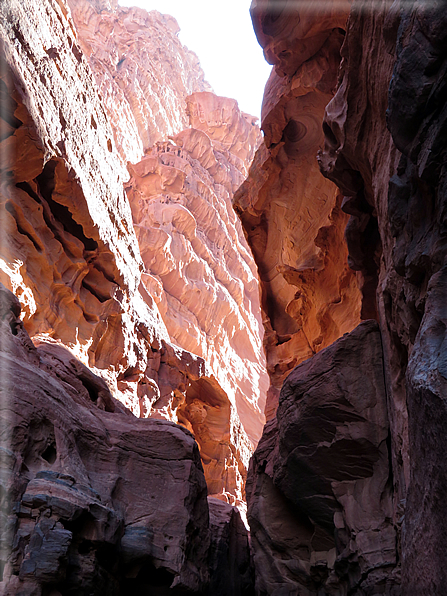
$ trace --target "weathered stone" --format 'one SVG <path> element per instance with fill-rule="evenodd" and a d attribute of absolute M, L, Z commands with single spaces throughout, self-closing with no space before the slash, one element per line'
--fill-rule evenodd
<path fill-rule="evenodd" d="M 92 394 L 79 388 L 87 381 L 71 361 L 67 366 L 60 358 L 54 367 L 45 348 L 32 348 L 19 318 L 13 330 L 6 315 L 1 322 L 3 388 L 8 391 L 8 400 L 3 402 L 1 436 L 12 461 L 7 500 L 2 502 L 4 514 L 15 517 L 15 531 L 9 535 L 10 543 L 2 585 L 4 594 L 17 594 L 31 586 L 43 588 L 48 585 L 64 594 L 117 594 L 172 587 L 199 593 L 207 587 L 209 541 L 207 491 L 197 445 L 188 431 L 167 421 L 136 418 L 121 411 L 110 412 L 102 410 Z M 17 301 L 2 288 L 2 294 L 14 309 Z M 103 381 L 97 378 L 98 387 Z"/>
<path fill-rule="evenodd" d="M 126 187 L 133 214 L 134 225 L 146 270 L 142 280 L 148 292 L 154 296 L 170 337 L 178 346 L 201 357 L 208 365 L 206 375 L 211 378 L 196 385 L 177 393 L 177 400 L 148 399 L 147 415 L 168 417 L 182 423 L 194 433 L 202 453 L 209 494 L 223 495 L 234 504 L 234 497 L 241 501 L 249 457 L 261 434 L 267 382 L 262 345 L 262 329 L 256 268 L 231 203 L 234 189 L 241 184 L 260 139 L 260 133 L 253 119 L 240 112 L 235 101 L 208 93 L 198 93 L 187 98 L 187 109 L 193 126 L 148 150 L 140 163 L 128 166 L 132 177 Z M 171 387 L 174 391 L 182 386 L 180 380 Z"/>
<path fill-rule="evenodd" d="M 279 3 L 277 7 L 254 1 L 251 7 L 255 30 L 268 60 L 275 66 L 266 85 L 262 109 L 262 128 L 264 132 L 264 144 L 257 153 L 247 180 L 235 195 L 235 208 L 240 216 L 258 268 L 262 291 L 262 307 L 266 330 L 264 342 L 271 385 L 268 396 L 266 411 L 267 418 L 274 416 L 280 389 L 285 378 L 296 365 L 330 344 L 344 333 L 351 331 L 360 320 L 360 296 L 355 275 L 348 267 L 346 247 L 343 234 L 348 217 L 340 210 L 341 201 L 336 187 L 319 176 L 316 154 L 323 141 L 322 122 L 326 105 L 334 93 L 343 34 L 338 28 L 346 21 L 349 3 L 334 3 L 334 7 L 327 11 L 328 3 L 300 9 L 293 3 Z"/>
<path fill-rule="evenodd" d="M 179 26 L 171 15 L 163 15 L 156 11 L 147 12 L 141 8 L 110 6 L 102 0 L 94 3 L 89 0 L 68 0 L 71 10 L 81 48 L 91 67 L 98 87 L 102 95 L 108 118 L 112 125 L 115 142 L 124 161 L 135 163 L 141 159 L 148 148 L 187 127 L 188 119 L 184 105 L 187 96 L 194 92 L 211 91 L 211 87 L 206 82 L 197 56 L 182 45 L 178 38 Z"/>
<path fill-rule="evenodd" d="M 106 411 L 118 407 L 95 379 L 100 374 L 116 398 L 137 416 L 162 418 L 186 424 L 206 451 L 204 460 L 211 491 L 234 503 L 243 499 L 243 485 L 250 455 L 261 433 L 266 386 L 256 271 L 239 223 L 231 207 L 232 194 L 242 181 L 261 135 L 252 117 L 240 112 L 235 101 L 207 94 L 202 72 L 195 69 L 197 58 L 179 43 L 173 18 L 105 3 L 74 2 L 74 22 L 65 2 L 41 4 L 12 0 L 2 5 L 2 34 L 5 46 L 1 97 L 7 109 L 2 120 L 1 152 L 9 158 L 2 161 L 2 227 L 5 231 L 0 264 L 1 279 L 21 300 L 25 328 L 53 367 L 77 367 L 77 375 Z M 142 192 L 154 213 L 153 219 L 138 215 L 139 205 L 133 204 L 138 239 L 133 228 L 130 207 L 122 186 L 130 176 L 122 161 L 143 155 L 143 149 L 167 134 L 178 133 L 175 146 L 192 157 L 181 165 L 191 174 L 162 163 L 157 166 L 160 176 L 147 176 L 147 157 L 132 169 Z M 170 192 L 174 203 L 188 195 L 187 209 L 166 205 L 162 216 L 146 179 L 159 180 L 165 196 Z M 166 263 L 157 253 L 165 229 L 174 229 L 173 255 L 166 253 Z M 196 399 L 210 411 L 206 423 L 193 423 L 189 415 Z M 147 118 L 162 102 L 169 84 L 171 101 L 161 121 Z M 183 129 L 195 108 L 198 128 L 208 131 L 213 141 L 202 130 Z M 199 235 L 191 247 L 189 226 L 194 219 L 200 223 Z M 189 188 L 179 193 L 177 175 Z M 168 293 L 163 293 L 159 274 L 163 275 Z M 158 62 L 154 59 L 163 49 L 166 58 Z M 141 142 L 137 147 L 133 140 L 138 134 Z M 213 217 L 213 210 L 218 208 L 220 218 Z"/>
<path fill-rule="evenodd" d="M 211 540 L 209 554 L 210 579 L 209 596 L 250 596 L 254 595 L 253 567 L 250 558 L 249 533 L 237 508 L 214 498 L 208 496 L 208 502 L 210 513 L 210 536 Z"/>
<path fill-rule="evenodd" d="M 285 382 L 282 390 L 276 420 L 269 421 L 253 458 L 247 483 L 248 516 L 252 532 L 257 594 L 299 594 L 312 595 L 322 593 L 338 596 L 346 594 L 398 594 L 398 580 L 394 580 L 392 571 L 397 562 L 396 531 L 392 522 L 392 479 L 389 464 L 389 434 L 381 341 L 377 322 L 367 321 L 294 369 Z"/>
<path fill-rule="evenodd" d="M 327 108 L 325 149 L 321 156 L 322 171 L 338 184 L 345 196 L 344 208 L 352 217 L 347 239 L 352 261 L 364 276 L 363 305 L 378 312 L 384 342 L 394 482 L 394 518 L 397 529 L 402 524 L 401 552 L 403 593 L 410 595 L 423 593 L 442 594 L 446 587 L 445 554 L 439 547 L 440 536 L 445 534 L 445 511 L 436 495 L 444 490 L 443 430 L 445 417 L 443 367 L 445 348 L 445 288 L 444 275 L 446 248 L 444 228 L 446 208 L 445 167 L 445 80 L 446 18 L 443 3 L 413 4 L 399 1 L 390 6 L 385 2 L 368 12 L 366 2 L 357 2 L 347 31 L 339 90 Z"/>

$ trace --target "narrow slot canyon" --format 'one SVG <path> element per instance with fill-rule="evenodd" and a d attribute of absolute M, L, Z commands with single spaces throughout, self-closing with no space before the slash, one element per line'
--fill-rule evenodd
<path fill-rule="evenodd" d="M 445 596 L 447 592 L 447 465 L 447 344 L 446 181 L 447 13 L 442 0 L 251 0 L 251 31 L 271 68 L 258 117 L 243 111 L 237 100 L 214 92 L 196 54 L 183 43 L 175 15 L 119 5 L 117 0 L 3 0 L 0 6 L 0 397 L 0 596 Z"/>

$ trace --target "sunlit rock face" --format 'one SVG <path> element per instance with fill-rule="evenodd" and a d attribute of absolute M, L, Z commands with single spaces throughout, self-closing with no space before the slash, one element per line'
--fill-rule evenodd
<path fill-rule="evenodd" d="M 175 413 L 179 421 L 193 431 L 201 447 L 210 494 L 227 491 L 232 482 L 224 479 L 234 475 L 241 495 L 243 488 L 243 478 L 239 472 L 247 465 L 251 449 L 259 439 L 264 421 L 263 413 L 268 381 L 264 363 L 259 291 L 255 265 L 232 205 L 233 193 L 243 181 L 249 164 L 260 141 L 260 134 L 253 118 L 240 112 L 235 101 L 204 92 L 187 97 L 187 106 L 191 127 L 150 149 L 139 163 L 128 166 L 132 177 L 126 187 L 132 210 L 135 228 L 145 268 L 142 279 L 148 293 L 154 296 L 170 337 L 178 346 L 203 358 L 214 378 L 194 391 L 187 391 L 187 400 Z M 167 415 L 163 402 L 154 404 L 153 415 Z M 235 465 L 231 445 L 235 446 L 240 469 Z"/>
<path fill-rule="evenodd" d="M 325 148 L 321 158 L 322 171 L 338 184 L 344 195 L 345 211 L 351 215 L 346 235 L 352 262 L 364 278 L 363 301 L 379 315 L 384 346 L 392 449 L 395 521 L 397 528 L 401 525 L 402 593 L 408 596 L 421 593 L 444 594 L 446 584 L 446 552 L 438 547 L 447 532 L 445 507 L 438 498 L 446 489 L 445 443 L 447 376 L 445 369 L 446 337 L 446 154 L 445 75 L 447 39 L 445 6 L 441 3 L 379 3 L 374 11 L 368 11 L 368 2 L 355 2 L 356 14 L 351 19 L 346 38 L 339 90 L 327 108 Z"/>
<path fill-rule="evenodd" d="M 177 37 L 178 25 L 171 16 L 85 1 L 71 4 L 80 41 L 101 91 L 120 154 L 129 165 L 132 178 L 127 187 L 144 266 L 142 290 L 150 305 L 155 301 L 161 313 L 170 340 L 183 350 L 162 349 L 161 358 L 152 358 L 145 370 L 136 368 L 120 378 L 119 390 L 131 400 L 138 393 L 140 415 L 162 417 L 185 424 L 194 431 L 201 448 L 210 494 L 224 494 L 226 499 L 242 498 L 244 481 L 250 455 L 262 431 L 267 381 L 261 335 L 258 282 L 253 259 L 231 205 L 233 194 L 243 181 L 261 137 L 254 118 L 239 111 L 235 100 L 217 97 L 209 92 L 196 56 L 181 45 Z M 188 388 L 202 376 L 206 377 L 205 387 Z M 183 366 L 190 359 L 195 364 Z"/>
<path fill-rule="evenodd" d="M 2 112 L 2 279 L 19 297 L 23 306 L 23 319 L 30 336 L 51 337 L 69 347 L 88 365 L 108 372 L 112 383 L 129 368 L 142 364 L 152 346 L 157 350 L 168 336 L 156 307 L 143 300 L 138 292 L 142 262 L 132 224 L 131 212 L 123 188 L 126 174 L 114 144 L 112 129 L 107 119 L 91 71 L 76 42 L 73 25 L 62 5 L 10 2 L 2 4 L 2 36 L 4 40 L 4 57 L 2 61 L 2 92 L 5 108 Z"/>
<path fill-rule="evenodd" d="M 118 7 L 116 2 L 80 0 L 68 0 L 79 37 L 80 46 L 92 69 L 111 125 L 118 150 L 124 161 L 137 162 L 148 148 L 169 135 L 180 132 L 189 124 L 184 107 L 185 98 L 191 93 L 212 90 L 205 80 L 197 56 L 182 45 L 178 38 L 179 26 L 174 18 L 154 11 L 148 12 L 139 8 Z"/>
<path fill-rule="evenodd" d="M 350 3 L 305 3 L 303 10 L 294 2 L 269 3 L 253 2 L 251 9 L 255 31 L 269 62 L 275 65 L 266 86 L 262 110 L 262 128 L 265 134 L 264 143 L 257 153 L 248 178 L 235 197 L 235 206 L 240 216 L 258 267 L 262 290 L 262 306 L 266 332 L 264 341 L 271 384 L 266 412 L 267 418 L 274 416 L 281 385 L 294 366 L 316 353 L 353 328 L 360 320 L 360 295 L 355 274 L 348 267 L 346 248 L 343 235 L 348 218 L 340 209 L 341 198 L 336 187 L 320 175 L 316 155 L 324 140 L 322 125 L 325 108 L 336 88 L 340 49 L 344 36 L 342 29 L 346 21 Z"/>
<path fill-rule="evenodd" d="M 182 423 L 195 433 L 202 452 L 209 492 L 232 503 L 241 502 L 249 457 L 262 429 L 266 384 L 263 362 L 258 287 L 255 268 L 230 202 L 234 191 L 241 182 L 260 137 L 252 117 L 240 113 L 235 102 L 203 92 L 202 77 L 187 60 L 193 60 L 186 50 L 180 51 L 178 88 L 171 72 L 179 43 L 169 18 L 135 11 L 120 13 L 116 6 L 102 7 L 118 31 L 117 11 L 127 25 L 134 17 L 153 24 L 151 51 L 166 38 L 168 60 L 160 70 L 144 38 L 127 64 L 131 70 L 140 51 L 146 70 L 152 59 L 158 87 L 145 87 L 137 101 L 129 95 L 126 108 L 118 86 L 99 92 L 98 81 L 107 81 L 107 44 L 113 37 L 85 27 L 79 35 L 65 3 L 31 3 L 14 1 L 2 4 L 2 117 L 1 124 L 2 182 L 2 233 L 1 280 L 21 300 L 23 324 L 37 346 L 64 347 L 105 381 L 115 397 L 137 417 L 156 417 Z M 187 156 L 179 169 L 162 163 L 167 157 L 153 153 L 173 197 L 163 217 L 158 211 L 140 227 L 137 238 L 124 185 L 130 176 L 122 161 L 133 155 L 139 160 L 147 143 L 175 131 L 178 135 L 170 144 Z M 162 102 L 167 90 L 173 116 L 162 127 L 138 118 L 138 105 Z M 177 253 L 166 257 L 166 271 L 158 271 L 164 256 L 151 261 L 150 250 L 159 232 L 176 227 L 180 230 L 173 240 Z M 78 4 L 80 22 L 97 23 L 99 4 Z M 119 138 L 141 134 L 139 149 L 132 154 Z M 153 133 L 149 140 L 138 126 L 144 121 Z M 171 170 L 188 187 L 164 177 Z M 131 26 L 123 36 L 142 38 Z M 82 52 L 91 36 L 89 62 Z M 182 132 L 190 118 L 196 128 Z M 116 92 L 116 105 L 112 111 L 112 94 Z M 162 274 L 169 290 L 163 293 Z M 115 126 L 122 114 L 120 134 Z M 160 73 L 173 84 L 169 89 Z M 196 228 L 195 249 L 191 248 Z"/>

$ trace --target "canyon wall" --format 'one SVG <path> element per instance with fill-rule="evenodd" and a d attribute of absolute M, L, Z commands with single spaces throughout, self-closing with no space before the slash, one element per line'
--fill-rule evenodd
<path fill-rule="evenodd" d="M 115 396 L 137 416 L 163 418 L 185 424 L 199 439 L 210 494 L 243 506 L 244 481 L 250 455 L 261 434 L 267 381 L 262 350 L 262 330 L 256 269 L 240 226 L 231 207 L 232 195 L 242 181 L 261 137 L 254 118 L 240 112 L 235 101 L 212 95 L 195 56 L 180 44 L 174 18 L 136 9 L 123 9 L 105 3 L 73 2 L 74 21 L 66 4 L 49 2 L 33 8 L 22 2 L 8 2 L 3 9 L 4 60 L 2 69 L 5 104 L 3 123 L 3 243 L 2 280 L 21 300 L 25 327 L 35 343 L 63 344 L 87 366 L 105 379 Z M 174 153 L 163 155 L 163 146 L 181 150 L 174 165 Z"/>
<path fill-rule="evenodd" d="M 253 2 L 251 9 L 255 31 L 267 58 L 274 66 L 266 86 L 262 108 L 262 128 L 264 132 L 264 144 L 257 153 L 248 178 L 235 195 L 235 208 L 240 216 L 259 271 L 262 291 L 262 307 L 266 330 L 264 342 L 271 385 L 266 412 L 267 419 L 274 416 L 282 383 L 295 366 L 330 344 L 344 333 L 352 330 L 360 320 L 361 300 L 356 274 L 349 268 L 343 233 L 348 219 L 341 209 L 341 197 L 336 186 L 322 177 L 319 171 L 316 155 L 323 142 L 322 122 L 325 108 L 336 88 L 340 46 L 343 40 L 342 28 L 347 18 L 349 3 L 344 4 L 345 12 L 329 11 L 327 6 L 318 13 L 313 8 L 300 10 L 286 4 L 284 8 L 265 9 L 264 3 Z"/>
<path fill-rule="evenodd" d="M 276 66 L 265 92 L 263 119 L 268 146 L 258 153 L 243 192 L 238 197 L 239 209 L 260 270 L 264 310 L 285 294 L 283 290 L 273 293 L 272 281 L 281 271 L 281 265 L 267 277 L 275 260 L 269 262 L 268 239 L 271 227 L 288 230 L 288 217 L 279 218 L 270 207 L 268 189 L 271 182 L 289 176 L 290 160 L 279 156 L 291 144 L 286 126 L 290 78 L 310 69 L 327 42 L 335 36 L 343 36 L 337 87 L 319 123 L 325 136 L 317 155 L 321 173 L 339 187 L 345 240 L 347 248 L 335 251 L 356 273 L 350 323 L 353 327 L 360 317 L 366 321 L 292 370 L 282 386 L 277 413 L 268 423 L 252 460 L 247 485 L 248 515 L 251 528 L 257 594 L 401 595 L 444 594 L 447 585 L 445 548 L 445 507 L 441 500 L 445 487 L 444 437 L 446 384 L 445 365 L 446 342 L 445 139 L 445 70 L 446 60 L 445 7 L 442 3 L 353 1 L 350 13 L 335 13 L 344 5 L 335 2 L 324 18 L 313 4 L 252 2 L 253 21 L 266 56 Z M 303 126 L 293 125 L 297 140 L 306 141 L 308 105 L 302 104 Z M 275 354 L 267 341 L 267 358 L 273 387 L 276 383 Z M 272 145 L 268 141 L 273 126 L 268 119 L 276 105 L 280 108 L 275 119 L 279 131 Z M 299 172 L 288 180 L 291 188 L 303 188 Z M 337 288 L 328 276 L 324 296 Z M 280 239 L 283 247 L 293 237 L 289 231 Z M 273 80 L 277 89 L 286 91 L 272 96 Z M 308 159 L 315 159 L 318 147 L 314 146 Z M 309 289 L 317 293 L 313 275 Z"/>
<path fill-rule="evenodd" d="M 0 516 L 0 591 L 4 594 L 148 593 L 152 594 L 342 596 L 444 596 L 447 584 L 445 492 L 446 298 L 446 13 L 442 2 L 342 0 L 324 3 L 253 0 L 251 11 L 256 34 L 273 69 L 265 91 L 262 114 L 263 141 L 252 117 L 239 111 L 234 100 L 216 97 L 206 83 L 195 56 L 179 43 L 173 17 L 118 7 L 114 0 L 73 0 L 68 7 L 64 0 L 5 0 L 0 7 L 2 48 L 0 66 L 1 241 L 0 334 L 2 385 Z M 250 462 L 246 488 L 251 538 L 241 519 L 247 465 L 262 430 L 264 405 L 268 421 Z M 261 318 L 270 386 L 263 366 Z"/>
<path fill-rule="evenodd" d="M 89 589 L 122 594 L 129 590 L 201 594 L 216 593 L 211 578 L 232 566 L 219 593 L 228 595 L 251 591 L 252 579 L 247 533 L 235 504 L 244 509 L 244 483 L 250 456 L 262 431 L 267 376 L 262 349 L 262 329 L 256 268 L 239 223 L 231 207 L 232 195 L 244 178 L 261 137 L 254 118 L 239 111 L 236 101 L 212 95 L 195 56 L 180 44 L 174 18 L 99 2 L 73 2 L 74 20 L 64 0 L 39 3 L 9 0 L 1 4 L 1 257 L 3 352 L 2 377 L 2 464 L 6 469 L 2 494 L 1 588 L 5 594 L 77 593 Z"/>
<path fill-rule="evenodd" d="M 376 300 L 384 347 L 392 447 L 395 519 L 402 527 L 401 548 L 403 594 L 425 593 L 442 594 L 446 588 L 445 553 L 438 547 L 446 534 L 444 510 L 437 497 L 444 490 L 445 468 L 443 452 L 447 386 L 445 369 L 446 327 L 446 260 L 445 115 L 446 15 L 443 3 L 413 3 L 397 2 L 371 14 L 361 2 L 348 30 L 345 61 L 340 87 L 326 114 L 328 133 L 321 161 L 323 173 L 336 181 L 346 196 L 346 211 L 351 215 L 347 237 L 349 251 L 365 278 L 369 276 L 376 280 L 377 290 L 371 287 L 369 300 Z M 359 58 L 359 43 L 365 48 L 365 39 L 374 40 Z M 356 114 L 347 112 L 342 106 L 356 105 Z M 361 74 L 362 93 L 354 71 Z"/>
<path fill-rule="evenodd" d="M 145 269 L 142 282 L 157 304 L 172 342 L 204 359 L 217 382 L 198 385 L 187 390 L 185 403 L 176 405 L 177 411 L 169 411 L 172 403 L 160 400 L 153 406 L 153 413 L 177 419 L 194 433 L 201 450 L 210 494 L 219 494 L 223 486 L 228 494 L 228 487 L 237 486 L 239 496 L 243 494 L 245 471 L 253 448 L 262 433 L 267 378 L 260 334 L 261 325 L 258 284 L 255 265 L 232 206 L 233 193 L 243 180 L 260 138 L 254 119 L 240 112 L 235 101 L 204 92 L 187 97 L 187 108 L 192 126 L 149 150 L 140 162 L 128 167 L 132 175 L 126 186 Z M 239 468 L 233 465 L 232 446 L 238 450 Z"/>
<path fill-rule="evenodd" d="M 0 452 L 1 480 L 1 593 L 5 595 L 80 594 L 186 594 L 215 595 L 249 594 L 252 581 L 247 532 L 237 509 L 217 499 L 207 499 L 207 486 L 196 441 L 189 431 L 169 421 L 136 418 L 112 396 L 107 385 L 61 345 L 45 344 L 34 346 L 20 319 L 21 306 L 17 298 L 1 284 L 0 289 L 0 339 L 3 395 L 0 428 L 3 444 Z M 225 575 L 225 582 L 219 591 L 215 591 L 211 578 Z"/>
<path fill-rule="evenodd" d="M 148 12 L 136 7 L 129 8 L 119 7 L 117 1 L 101 0 L 68 0 L 77 33 L 79 45 L 92 70 L 113 130 L 114 139 L 119 152 L 125 163 L 129 161 L 135 163 L 141 159 L 148 148 L 187 127 L 189 122 L 185 107 L 186 97 L 194 92 L 211 91 L 211 86 L 206 82 L 197 56 L 182 45 L 177 35 L 180 29 L 174 17 L 154 11 Z"/>

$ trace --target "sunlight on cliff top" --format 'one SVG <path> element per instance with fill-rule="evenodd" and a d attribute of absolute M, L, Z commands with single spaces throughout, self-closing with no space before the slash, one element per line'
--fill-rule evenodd
<path fill-rule="evenodd" d="M 180 27 L 179 38 L 184 45 L 197 54 L 208 81 L 217 95 L 236 99 L 241 110 L 259 118 L 265 83 L 269 76 L 271 67 L 264 59 L 263 52 L 256 39 L 249 12 L 251 0 L 230 0 L 223 5 L 207 0 L 195 0 L 188 2 L 181 0 L 120 0 L 120 6 L 138 6 L 148 11 L 156 10 L 163 14 L 169 14 L 176 19 Z"/>

